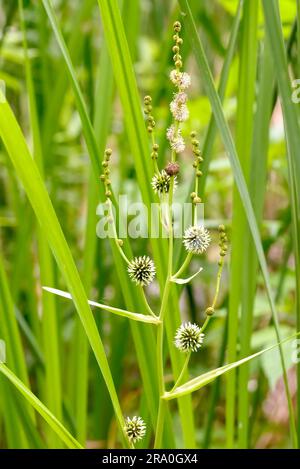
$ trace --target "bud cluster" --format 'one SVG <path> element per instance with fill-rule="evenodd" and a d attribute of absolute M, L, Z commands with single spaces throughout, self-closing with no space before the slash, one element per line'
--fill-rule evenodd
<path fill-rule="evenodd" d="M 110 171 L 109 166 L 110 158 L 112 154 L 112 150 L 109 148 L 107 148 L 104 154 L 104 158 L 102 162 L 103 173 L 101 174 L 100 179 L 104 184 L 105 188 L 105 197 L 110 198 L 112 194 L 110 189 L 111 183 L 110 178 L 109 180 Z"/>
<path fill-rule="evenodd" d="M 146 114 L 147 118 L 147 130 L 150 134 L 152 133 L 154 129 L 156 124 L 153 116 L 152 115 L 152 98 L 148 95 L 144 97 L 144 113 Z"/>

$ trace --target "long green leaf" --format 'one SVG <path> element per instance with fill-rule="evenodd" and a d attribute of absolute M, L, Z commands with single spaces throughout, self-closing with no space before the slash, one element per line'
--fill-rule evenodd
<path fill-rule="evenodd" d="M 194 392 L 202 388 L 213 381 L 220 376 L 250 361 L 275 348 L 280 346 L 286 342 L 291 340 L 300 334 L 294 334 L 286 339 L 263 350 L 244 358 L 232 363 L 223 366 L 203 374 L 197 377 L 178 387 L 172 392 L 166 392 L 163 397 L 164 399 L 169 400 Z"/>
<path fill-rule="evenodd" d="M 288 169 L 289 175 L 291 204 L 292 220 L 293 243 L 295 259 L 296 275 L 296 306 L 297 330 L 300 330 L 300 160 L 299 156 L 300 140 L 300 134 L 299 115 L 296 104 L 292 102 L 292 91 L 288 69 L 280 18 L 279 8 L 277 0 L 271 2 L 263 0 L 263 4 L 266 28 L 271 46 L 275 72 L 279 90 L 284 119 L 287 142 Z M 300 410 L 300 364 L 297 365 L 298 388 L 297 392 L 298 412 L 298 440 L 300 437 L 300 428 L 299 424 Z M 296 432 L 293 420 L 290 423 L 293 434 Z M 292 402 L 289 400 L 290 413 L 292 410 Z M 296 446 L 297 435 L 294 435 L 294 441 Z"/>
<path fill-rule="evenodd" d="M 88 304 L 120 316 L 122 317 L 126 317 L 133 320 L 142 322 L 155 324 L 159 323 L 159 320 L 149 315 L 145 315 L 137 313 L 129 312 L 129 311 L 114 307 L 107 305 L 101 304 L 94 301 L 88 300 Z M 57 289 L 49 287 L 44 286 L 43 289 L 49 292 L 62 297 L 69 299 L 73 299 L 71 295 L 67 292 Z"/>
<path fill-rule="evenodd" d="M 16 388 L 25 398 L 34 409 L 42 416 L 55 432 L 67 446 L 68 448 L 73 449 L 78 449 L 83 448 L 77 441 L 66 429 L 60 422 L 49 410 L 24 384 L 13 372 L 2 363 L 0 363 L 0 371 Z"/>
<path fill-rule="evenodd" d="M 102 342 L 100 337 L 91 311 L 88 305 L 88 301 L 76 267 L 67 243 L 65 239 L 51 202 L 36 165 L 31 156 L 24 138 L 17 122 L 7 102 L 1 95 L 0 112 L 0 135 L 7 149 L 9 155 L 18 175 L 23 185 L 40 224 L 52 250 L 74 300 L 74 302 L 104 378 L 110 394 L 120 429 L 126 440 L 124 433 L 124 420 L 112 378 Z"/>
<path fill-rule="evenodd" d="M 42 318 L 43 344 L 45 352 L 45 368 L 46 372 L 45 399 L 46 404 L 53 413 L 61 420 L 62 416 L 60 370 L 60 363 L 56 305 L 54 299 L 42 293 Z M 30 60 L 28 53 L 27 36 L 23 8 L 23 0 L 19 0 L 19 10 L 22 33 L 23 33 L 23 45 L 25 57 L 25 63 L 26 81 L 29 99 L 29 112 L 31 128 L 33 139 L 33 153 L 38 165 L 41 175 L 44 175 L 43 153 L 42 149 L 38 116 L 36 104 L 35 91 Z M 37 228 L 38 249 L 41 283 L 52 283 L 54 280 L 53 267 L 53 263 L 50 249 L 39 225 Z M 58 447 L 58 442 L 56 435 L 49 431 L 48 437 L 49 445 L 53 447 Z"/>
<path fill-rule="evenodd" d="M 219 97 L 216 91 L 213 79 L 195 23 L 190 7 L 187 0 L 178 0 L 186 24 L 189 29 L 189 38 L 194 51 L 196 60 L 202 77 L 204 86 L 212 107 L 213 112 L 226 150 L 231 164 L 235 180 L 245 212 L 256 250 L 265 285 L 277 338 L 279 344 L 280 344 L 280 331 L 278 315 L 275 305 L 269 277 L 268 269 L 256 220 L 255 215 L 243 173 L 239 160 L 236 149 L 230 130 L 226 121 Z M 291 416 L 291 421 L 293 421 L 290 392 L 289 391 L 284 358 L 281 346 L 279 345 L 279 349 L 284 378 L 286 395 L 289 403 L 289 409 Z M 273 2 L 267 2 L 268 4 Z"/>

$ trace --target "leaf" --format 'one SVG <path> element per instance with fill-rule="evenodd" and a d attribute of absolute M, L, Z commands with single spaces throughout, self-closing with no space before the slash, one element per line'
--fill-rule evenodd
<path fill-rule="evenodd" d="M 243 173 L 234 142 L 228 125 L 225 118 L 221 102 L 215 87 L 213 79 L 203 47 L 201 40 L 198 34 L 194 19 L 189 4 L 187 0 L 178 0 L 185 22 L 189 30 L 189 37 L 202 78 L 204 87 L 210 102 L 221 137 L 229 158 L 234 176 L 236 185 L 242 202 L 255 247 L 265 285 L 271 311 L 280 353 L 282 367 L 285 379 L 285 388 L 290 410 L 292 410 L 290 405 L 291 399 L 287 381 L 284 358 L 280 343 L 281 343 L 278 315 L 275 305 L 265 256 L 255 215 Z M 266 4 L 272 4 L 273 2 L 267 1 Z"/>
<path fill-rule="evenodd" d="M 24 384 L 13 372 L 2 363 L 0 363 L 0 371 L 15 387 L 25 398 L 29 403 L 45 420 L 50 426 L 53 430 L 70 449 L 79 449 L 83 448 L 79 443 L 68 431 L 61 423 L 49 410 Z"/>
<path fill-rule="evenodd" d="M 83 325 L 101 371 L 109 392 L 121 432 L 127 445 L 127 437 L 124 431 L 124 419 L 103 345 L 92 313 L 89 307 L 85 291 L 68 245 L 64 236 L 45 186 L 35 163 L 28 149 L 25 139 L 10 107 L 0 92 L 0 135 L 18 175 L 24 187 L 43 232 L 51 248 L 72 295 L 78 313 Z"/>
<path fill-rule="evenodd" d="M 242 359 L 232 363 L 223 366 L 208 372 L 191 380 L 175 389 L 173 392 L 167 392 L 163 395 L 163 399 L 170 400 L 185 395 L 189 394 L 200 389 L 206 385 L 210 383 L 220 376 L 235 368 L 236 368 L 245 363 L 250 361 L 275 348 L 280 346 L 284 343 L 294 338 L 300 334 L 299 332 L 285 339 L 279 343 L 273 345 L 263 350 Z"/>
<path fill-rule="evenodd" d="M 175 278 L 173 277 L 172 276 L 171 281 L 177 284 L 183 285 L 188 283 L 198 275 L 203 269 L 204 268 L 200 268 L 198 271 L 191 276 L 185 279 L 181 278 Z"/>
<path fill-rule="evenodd" d="M 154 317 L 137 313 L 129 312 L 129 311 L 114 307 L 107 305 L 101 304 L 94 301 L 88 300 L 88 304 L 120 316 L 129 318 L 133 320 L 147 323 L 158 324 L 160 321 Z M 69 299 L 73 299 L 70 293 L 57 289 L 49 287 L 43 286 L 44 290 L 59 296 Z"/>

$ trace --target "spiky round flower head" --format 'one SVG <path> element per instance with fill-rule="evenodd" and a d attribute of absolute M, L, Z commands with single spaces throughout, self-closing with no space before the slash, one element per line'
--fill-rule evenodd
<path fill-rule="evenodd" d="M 171 149 L 175 151 L 177 153 L 182 153 L 185 149 L 185 144 L 184 139 L 180 136 L 179 136 L 175 138 L 171 141 Z"/>
<path fill-rule="evenodd" d="M 125 423 L 124 430 L 125 431 L 127 435 L 129 440 L 133 443 L 134 443 L 140 440 L 145 436 L 146 432 L 146 427 L 145 423 L 141 417 L 134 416 L 133 418 L 128 417 L 125 419 Z"/>
<path fill-rule="evenodd" d="M 195 324 L 190 323 L 192 322 L 184 323 L 177 329 L 174 342 L 176 347 L 183 352 L 194 352 L 198 350 L 201 346 L 203 342 L 204 336 L 200 328 Z"/>
<path fill-rule="evenodd" d="M 171 113 L 172 113 L 175 120 L 179 122 L 182 122 L 187 120 L 189 116 L 189 111 L 186 105 L 187 104 L 180 104 L 175 98 L 172 102 L 171 100 L 170 107 Z"/>
<path fill-rule="evenodd" d="M 155 174 L 152 179 L 151 184 L 154 191 L 156 193 L 159 195 L 167 194 L 168 193 L 170 188 L 171 178 L 164 169 L 160 172 Z M 174 179 L 174 191 L 175 189 L 177 184 L 176 177 Z"/>
<path fill-rule="evenodd" d="M 194 254 L 200 254 L 204 252 L 208 247 L 210 243 L 210 236 L 208 231 L 202 226 L 191 226 L 186 229 L 184 234 L 183 243 L 187 251 Z"/>
<path fill-rule="evenodd" d="M 144 256 L 135 257 L 129 264 L 127 269 L 130 277 L 137 285 L 146 286 L 150 284 L 153 280 L 156 272 L 154 263 L 149 256 L 144 255 Z"/>
<path fill-rule="evenodd" d="M 173 70 L 172 70 L 170 74 L 170 78 L 171 82 L 181 90 L 185 90 L 189 87 L 191 83 L 191 79 L 189 74 L 185 72 L 181 72 L 175 69 Z"/>

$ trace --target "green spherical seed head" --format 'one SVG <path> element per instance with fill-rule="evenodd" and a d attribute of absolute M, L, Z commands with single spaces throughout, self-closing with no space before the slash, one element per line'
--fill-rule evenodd
<path fill-rule="evenodd" d="M 105 155 L 109 157 L 110 156 L 112 155 L 112 149 L 108 148 L 105 150 Z"/>
<path fill-rule="evenodd" d="M 106 183 L 107 185 L 111 185 L 111 181 L 108 179 L 107 178 Z"/>
<path fill-rule="evenodd" d="M 159 149 L 159 146 L 156 142 L 153 146 L 153 150 L 156 151 Z"/>
<path fill-rule="evenodd" d="M 221 249 L 220 256 L 223 257 L 226 255 L 226 251 L 222 250 Z"/>
<path fill-rule="evenodd" d="M 181 23 L 178 21 L 176 21 L 173 26 L 174 30 L 174 31 L 179 32 L 180 32 L 181 28 Z"/>
<path fill-rule="evenodd" d="M 208 307 L 205 312 L 207 316 L 211 316 L 213 315 L 215 311 L 213 307 Z"/>
<path fill-rule="evenodd" d="M 196 132 L 194 131 L 193 131 L 190 133 L 190 137 L 193 138 L 197 137 L 196 136 Z"/>
<path fill-rule="evenodd" d="M 104 173 L 107 177 L 110 173 L 110 170 L 107 168 L 104 172 Z"/>
<path fill-rule="evenodd" d="M 177 37 L 177 41 L 175 42 L 179 45 L 182 45 L 183 43 L 183 39 L 179 37 Z"/>
<path fill-rule="evenodd" d="M 182 62 L 179 60 L 178 59 L 175 63 L 175 65 L 177 68 L 181 68 L 182 66 Z"/>
<path fill-rule="evenodd" d="M 199 145 L 199 141 L 198 140 L 194 138 L 192 141 L 192 145 L 196 147 L 200 146 Z"/>
<path fill-rule="evenodd" d="M 120 247 L 122 247 L 124 243 L 122 239 L 118 239 L 117 242 Z"/>
<path fill-rule="evenodd" d="M 147 95 L 144 97 L 144 103 L 147 104 L 148 104 L 152 102 L 152 100 L 151 96 Z"/>
<path fill-rule="evenodd" d="M 196 168 L 198 167 L 198 165 L 197 161 L 194 161 L 193 163 L 193 167 Z"/>
<path fill-rule="evenodd" d="M 197 196 L 196 192 L 192 192 L 190 195 L 191 199 L 193 199 Z"/>
<path fill-rule="evenodd" d="M 202 199 L 200 197 L 196 196 L 195 198 L 194 196 L 193 203 L 194 204 L 196 205 L 201 203 Z"/>
<path fill-rule="evenodd" d="M 180 49 L 179 48 L 177 45 L 174 45 L 172 49 L 172 50 L 174 53 L 178 53 Z"/>
<path fill-rule="evenodd" d="M 107 161 L 103 161 L 102 164 L 102 166 L 106 168 L 108 166 L 108 162 Z"/>
<path fill-rule="evenodd" d="M 198 177 L 201 177 L 203 175 L 202 171 L 198 170 L 196 173 L 197 178 Z"/>
<path fill-rule="evenodd" d="M 148 125 L 147 130 L 149 133 L 152 133 L 153 129 L 150 125 L 149 127 Z"/>
<path fill-rule="evenodd" d="M 225 228 L 224 224 L 221 224 L 221 226 L 220 224 L 218 228 L 220 232 L 225 232 Z"/>
<path fill-rule="evenodd" d="M 100 180 L 103 181 L 105 181 L 105 175 L 103 174 L 100 175 Z"/>
<path fill-rule="evenodd" d="M 202 154 L 201 153 L 200 149 L 196 148 L 194 148 L 193 151 L 194 155 L 198 157 Z"/>
<path fill-rule="evenodd" d="M 106 191 L 105 195 L 107 196 L 105 197 L 109 197 L 107 198 L 111 197 L 112 193 L 111 195 L 111 191 L 107 190 L 109 191 Z"/>

